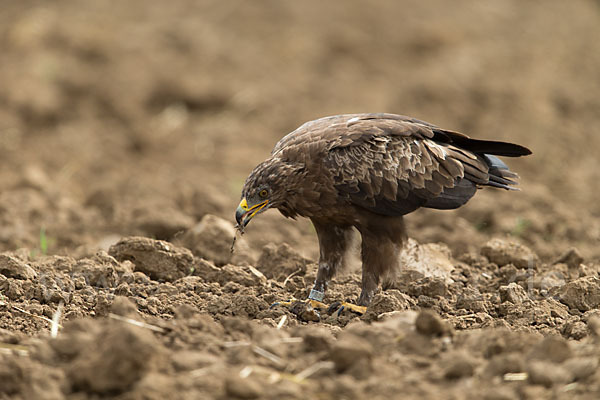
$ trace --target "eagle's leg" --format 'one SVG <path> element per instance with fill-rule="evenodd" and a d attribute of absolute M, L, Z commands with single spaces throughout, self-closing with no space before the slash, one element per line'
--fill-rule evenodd
<path fill-rule="evenodd" d="M 352 226 L 345 226 L 335 225 L 330 222 L 312 219 L 313 224 L 317 233 L 320 249 L 319 265 L 316 280 L 306 302 L 314 309 L 321 310 L 329 310 L 331 307 L 322 302 L 329 281 L 334 276 L 336 272 L 344 263 L 345 258 L 351 246 L 354 233 Z M 288 301 L 282 301 L 272 304 L 271 307 L 278 306 L 288 306 L 294 314 L 298 311 L 302 312 L 302 307 L 294 311 L 294 307 L 298 304 L 297 300 L 293 299 Z M 312 320 L 313 312 L 311 310 L 308 320 Z M 318 314 L 314 321 L 319 319 Z"/>
<path fill-rule="evenodd" d="M 342 265 L 350 247 L 352 242 L 353 230 L 352 226 L 345 226 L 335 225 L 326 221 L 320 221 L 313 219 L 312 221 L 318 236 L 320 252 L 319 265 L 316 279 L 313 287 L 309 295 L 309 299 L 315 301 L 322 302 L 328 283 Z"/>
<path fill-rule="evenodd" d="M 389 279 L 397 270 L 399 266 L 399 257 L 403 242 L 406 238 L 406 232 L 402 217 L 371 216 L 359 229 L 362 236 L 362 246 L 361 250 L 362 262 L 362 290 L 357 304 L 364 307 L 369 305 L 382 279 Z"/>

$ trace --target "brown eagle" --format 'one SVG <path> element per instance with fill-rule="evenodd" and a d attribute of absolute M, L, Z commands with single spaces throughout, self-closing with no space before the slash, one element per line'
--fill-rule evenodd
<path fill-rule="evenodd" d="M 358 302 L 358 306 L 368 306 L 381 281 L 399 267 L 399 253 L 406 236 L 403 216 L 421 207 L 439 209 L 454 209 L 464 205 L 483 185 L 514 190 L 518 177 L 497 156 L 517 157 L 531 154 L 530 150 L 520 145 L 498 141 L 478 140 L 457 132 L 446 130 L 418 119 L 394 114 L 378 113 L 338 115 L 307 122 L 281 139 L 267 159 L 254 168 L 244 184 L 241 201 L 236 211 L 237 229 L 242 231 L 252 218 L 270 208 L 276 208 L 286 217 L 294 218 L 298 216 L 310 218 L 317 232 L 320 249 L 318 273 L 308 300 L 321 301 L 329 281 L 343 264 L 350 246 L 353 229 L 357 229 L 362 238 L 362 289 Z M 366 307 L 355 307 L 361 312 Z"/>

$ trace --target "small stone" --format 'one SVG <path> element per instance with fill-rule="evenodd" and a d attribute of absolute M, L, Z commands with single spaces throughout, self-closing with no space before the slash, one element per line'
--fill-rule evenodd
<path fill-rule="evenodd" d="M 550 387 L 556 384 L 565 384 L 570 382 L 574 379 L 572 373 L 564 367 L 547 361 L 531 361 L 527 369 L 528 377 L 530 383 L 535 384 L 542 385 L 546 387 Z"/>
<path fill-rule="evenodd" d="M 373 321 L 377 320 L 381 314 L 397 311 L 409 309 L 414 302 L 410 297 L 395 289 L 390 289 L 376 294 L 369 305 L 365 314 L 362 320 L 369 321 Z"/>
<path fill-rule="evenodd" d="M 600 278 L 593 276 L 588 276 L 571 281 L 559 289 L 559 297 L 560 301 L 568 306 L 572 309 L 576 309 L 582 311 L 587 311 L 596 308 L 600 305 Z"/>
<path fill-rule="evenodd" d="M 262 396 L 264 390 L 260 383 L 255 380 L 248 378 L 242 378 L 237 375 L 226 377 L 225 384 L 225 391 L 228 397 L 228 398 L 247 399 L 254 399 Z"/>
<path fill-rule="evenodd" d="M 562 365 L 564 368 L 571 372 L 575 380 L 582 380 L 587 378 L 595 373 L 598 367 L 599 363 L 597 357 L 575 357 L 565 361 Z"/>
<path fill-rule="evenodd" d="M 587 336 L 589 332 L 588 327 L 585 322 L 579 321 L 575 321 L 573 322 L 567 322 L 564 326 L 563 330 L 563 334 L 568 338 L 578 340 L 582 339 Z"/>
<path fill-rule="evenodd" d="M 485 301 L 485 300 L 481 293 L 478 289 L 471 286 L 466 286 L 460 293 L 457 299 L 456 304 L 457 309 L 463 308 L 471 311 L 475 313 L 488 313 L 488 308 L 487 306 L 489 302 Z"/>
<path fill-rule="evenodd" d="M 503 353 L 494 355 L 488 363 L 486 367 L 486 371 L 489 375 L 494 376 L 502 376 L 507 373 L 516 373 L 524 371 L 525 363 L 524 357 L 521 353 L 513 352 L 511 353 Z"/>
<path fill-rule="evenodd" d="M 135 265 L 136 271 L 140 271 L 156 280 L 174 281 L 187 275 L 191 274 L 194 264 L 194 258 L 191 252 L 187 249 L 176 246 L 168 242 L 141 237 L 129 237 L 121 239 L 117 244 L 110 247 L 109 254 L 120 261 L 130 260 Z"/>
<path fill-rule="evenodd" d="M 561 337 L 557 336 L 547 336 L 538 344 L 532 349 L 530 356 L 533 359 L 550 361 L 554 363 L 561 363 L 563 362 L 572 356 L 572 351 L 567 341 Z"/>
<path fill-rule="evenodd" d="M 136 305 L 130 300 L 126 297 L 122 296 L 115 296 L 111 305 L 110 306 L 110 311 L 114 314 L 126 317 L 130 317 L 138 315 L 138 310 Z"/>
<path fill-rule="evenodd" d="M 342 373 L 348 373 L 359 379 L 365 378 L 371 373 L 371 360 L 373 352 L 372 345 L 365 340 L 354 335 L 344 335 L 334 344 L 329 355 L 330 359 L 334 362 L 336 371 Z"/>
<path fill-rule="evenodd" d="M 587 324 L 587 326 L 591 334 L 596 337 L 600 337 L 600 317 L 596 316 L 592 316 L 588 319 Z"/>
<path fill-rule="evenodd" d="M 584 261 L 584 259 L 576 248 L 569 248 L 569 249 L 559 256 L 553 264 L 557 264 L 562 263 L 567 264 L 569 268 L 574 269 L 578 268 L 580 264 Z"/>
<path fill-rule="evenodd" d="M 331 332 L 327 329 L 315 326 L 310 326 L 300 330 L 300 331 L 296 334 L 303 338 L 303 344 L 305 351 L 310 352 L 317 352 L 321 351 L 330 350 L 335 340 Z"/>
<path fill-rule="evenodd" d="M 516 305 L 520 305 L 524 302 L 529 300 L 529 298 L 523 287 L 513 282 L 506 286 L 500 286 L 499 291 L 500 298 L 502 303 L 507 301 L 512 303 Z"/>
<path fill-rule="evenodd" d="M 290 246 L 285 243 L 278 245 L 270 243 L 263 247 L 261 255 L 257 263 L 257 267 L 266 277 L 279 281 L 283 281 L 292 274 L 303 276 L 306 272 L 310 261 L 302 256 Z"/>
<path fill-rule="evenodd" d="M 404 270 L 410 270 L 417 271 L 425 277 L 436 277 L 444 282 L 449 282 L 451 278 L 451 272 L 455 269 L 452 260 L 450 249 L 445 245 L 433 243 L 421 244 L 410 238 L 405 245 L 400 255 L 400 262 Z"/>
<path fill-rule="evenodd" d="M 69 363 L 67 371 L 75 391 L 83 390 L 103 394 L 112 395 L 125 391 L 138 381 L 147 373 L 152 370 L 158 369 L 163 362 L 164 348 L 149 330 L 143 329 L 119 322 L 110 322 L 103 325 L 95 335 L 80 345 L 79 351 L 74 360 Z M 65 332 L 66 337 L 67 341 L 69 333 Z"/>
<path fill-rule="evenodd" d="M 421 289 L 421 294 L 431 297 L 443 297 L 447 295 L 448 291 L 448 286 L 444 280 L 440 278 L 436 277 L 426 277 L 418 282 L 417 283 Z"/>
<path fill-rule="evenodd" d="M 529 248 L 521 244 L 509 240 L 498 238 L 493 238 L 481 247 L 481 254 L 488 258 L 489 261 L 494 263 L 501 267 L 508 264 L 512 264 L 519 268 L 535 268 L 539 261 L 538 256 Z"/>
<path fill-rule="evenodd" d="M 119 279 L 117 272 L 114 266 L 109 264 L 107 265 L 99 263 L 94 260 L 85 258 L 78 261 L 72 268 L 72 273 L 75 278 L 83 277 L 88 285 L 96 287 L 109 288 L 117 286 Z"/>
<path fill-rule="evenodd" d="M 469 356 L 463 353 L 456 353 L 448 354 L 447 353 L 445 363 L 446 365 L 444 369 L 444 376 L 446 379 L 453 380 L 460 379 L 466 377 L 472 376 L 474 372 L 475 367 L 475 363 L 473 359 Z"/>
<path fill-rule="evenodd" d="M 453 331 L 453 328 L 437 314 L 432 311 L 428 310 L 422 310 L 417 316 L 415 323 L 416 330 L 420 333 L 424 335 L 431 336 L 437 336 L 452 335 Z"/>
<path fill-rule="evenodd" d="M 37 274 L 34 269 L 27 264 L 15 257 L 5 254 L 0 254 L 0 274 L 1 274 L 8 278 L 12 278 L 22 280 L 32 280 L 36 278 Z"/>
<path fill-rule="evenodd" d="M 245 239 L 238 235 L 233 254 L 231 250 L 232 243 L 236 232 L 232 222 L 208 213 L 193 227 L 177 238 L 176 242 L 181 245 L 192 250 L 193 254 L 201 258 L 214 262 L 218 267 L 230 263 L 234 263 L 238 264 L 244 261 L 253 264 L 253 260 L 249 253 L 249 249 Z"/>
<path fill-rule="evenodd" d="M 549 271 L 545 273 L 541 274 L 535 274 L 527 284 L 531 284 L 533 288 L 547 291 L 557 287 L 561 287 L 566 284 L 566 279 L 563 273 L 555 270 L 556 271 Z"/>

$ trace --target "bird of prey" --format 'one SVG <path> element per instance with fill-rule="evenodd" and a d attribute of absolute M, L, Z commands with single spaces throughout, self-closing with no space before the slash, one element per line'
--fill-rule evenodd
<path fill-rule="evenodd" d="M 357 307 L 349 307 L 363 313 L 382 281 L 390 279 L 399 267 L 399 256 L 406 234 L 403 216 L 421 207 L 437 209 L 455 209 L 465 204 L 483 186 L 514 190 L 518 177 L 497 156 L 517 157 L 531 154 L 530 150 L 520 145 L 499 141 L 477 140 L 455 131 L 447 130 L 417 119 L 395 114 L 377 113 L 336 115 L 307 122 L 281 139 L 275 146 L 270 156 L 253 169 L 244 184 L 240 203 L 236 211 L 237 229 L 241 232 L 256 215 L 274 207 L 289 219 L 301 216 L 311 219 L 317 234 L 320 250 L 317 276 L 308 301 L 322 302 L 328 282 L 342 266 L 350 246 L 354 228 L 361 234 L 362 285 Z"/>

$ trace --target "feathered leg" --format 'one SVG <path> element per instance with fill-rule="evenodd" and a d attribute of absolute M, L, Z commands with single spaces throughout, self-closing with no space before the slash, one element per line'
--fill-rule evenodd
<path fill-rule="evenodd" d="M 335 274 L 338 269 L 343 265 L 352 241 L 353 231 L 351 226 L 343 227 L 337 226 L 312 219 L 312 221 L 318 235 L 320 251 L 319 266 L 317 275 L 314 286 L 309 295 L 309 299 L 313 300 L 322 301 L 328 282 Z"/>
<path fill-rule="evenodd" d="M 402 217 L 390 217 L 378 216 L 369 218 L 359 227 L 362 237 L 362 290 L 358 301 L 358 305 L 363 306 L 369 305 L 382 279 L 390 277 L 399 267 L 399 257 L 403 243 L 407 236 L 404 224 Z"/>
<path fill-rule="evenodd" d="M 277 305 L 290 307 L 291 311 L 299 316 L 300 319 L 311 321 L 318 321 L 320 316 L 317 310 L 325 310 L 332 309 L 333 306 L 328 306 L 322 302 L 329 281 L 335 275 L 336 271 L 344 265 L 346 255 L 347 255 L 353 241 L 354 232 L 352 226 L 340 226 L 330 223 L 313 219 L 312 221 L 318 235 L 320 250 L 319 266 L 315 282 L 306 302 L 299 302 L 293 299 L 289 301 L 285 301 L 274 303 L 272 307 Z M 306 308 L 307 304 L 311 307 Z M 342 304 L 338 302 L 337 305 Z"/>

